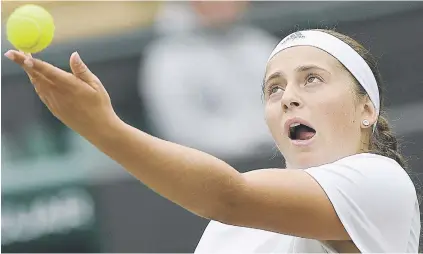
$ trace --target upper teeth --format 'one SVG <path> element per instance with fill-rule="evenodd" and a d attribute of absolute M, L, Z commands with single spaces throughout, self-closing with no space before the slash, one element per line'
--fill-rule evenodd
<path fill-rule="evenodd" d="M 292 128 L 300 125 L 300 123 L 294 123 L 290 125 L 290 128 Z"/>

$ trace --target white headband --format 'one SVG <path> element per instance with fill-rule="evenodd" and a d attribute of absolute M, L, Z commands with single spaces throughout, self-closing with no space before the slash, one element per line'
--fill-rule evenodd
<path fill-rule="evenodd" d="M 288 48 L 296 46 L 312 46 L 325 51 L 334 57 L 345 66 L 345 67 L 357 80 L 366 91 L 375 108 L 378 116 L 379 115 L 380 105 L 379 92 L 376 80 L 370 68 L 364 59 L 352 48 L 341 40 L 325 32 L 308 30 L 308 31 L 295 32 L 284 38 L 276 47 L 272 52 L 268 60 L 268 61 L 281 51 Z M 375 121 L 374 128 L 376 125 Z"/>

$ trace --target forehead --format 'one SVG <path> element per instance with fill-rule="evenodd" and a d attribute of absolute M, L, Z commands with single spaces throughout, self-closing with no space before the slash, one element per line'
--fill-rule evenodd
<path fill-rule="evenodd" d="M 267 66 L 266 78 L 270 75 L 275 72 L 281 72 L 286 74 L 284 75 L 288 75 L 292 72 L 299 66 L 309 65 L 316 66 L 325 70 L 331 73 L 343 71 L 342 65 L 338 60 L 328 53 L 322 50 L 315 47 L 309 46 L 296 46 L 294 47 L 288 48 L 276 54 L 269 62 Z"/>

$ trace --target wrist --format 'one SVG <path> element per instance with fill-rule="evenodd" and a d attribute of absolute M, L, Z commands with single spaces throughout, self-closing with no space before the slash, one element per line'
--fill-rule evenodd
<path fill-rule="evenodd" d="M 118 136 L 120 136 L 120 134 L 124 129 L 127 124 L 123 121 L 113 112 L 113 114 L 112 114 L 103 121 L 97 123 L 92 125 L 87 132 L 83 136 L 89 140 L 93 143 L 97 143 L 99 142 L 108 140 L 113 139 Z"/>

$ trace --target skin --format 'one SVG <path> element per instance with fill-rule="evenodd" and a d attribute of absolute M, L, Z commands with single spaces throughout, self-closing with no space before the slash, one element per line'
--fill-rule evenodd
<path fill-rule="evenodd" d="M 332 162 L 346 156 L 366 151 L 369 138 L 369 128 L 363 128 L 361 120 L 368 119 L 373 124 L 375 120 L 375 109 L 367 98 L 364 102 L 358 101 L 353 78 L 336 59 L 320 49 L 308 46 L 299 46 L 297 47 L 289 48 L 277 54 L 268 64 L 264 87 L 264 92 L 266 104 L 265 111 L 267 124 L 274 139 L 281 152 L 286 160 L 288 168 L 306 168 Z M 299 117 L 307 121 L 316 132 L 311 145 L 304 147 L 295 146 L 283 131 L 285 121 L 294 117 Z"/>
<path fill-rule="evenodd" d="M 297 47 L 280 53 L 272 59 L 267 68 L 266 79 L 276 71 L 284 73 L 283 77 L 273 81 L 272 85 L 279 84 L 285 91 L 281 94 L 277 88 L 273 95 L 266 94 L 266 118 L 272 134 L 291 168 L 285 169 L 261 169 L 242 174 L 224 162 L 203 152 L 159 139 L 126 124 L 115 114 L 109 96 L 100 81 L 80 59 L 78 53 L 73 53 L 70 58 L 71 74 L 47 63 L 16 51 L 8 51 L 5 55 L 24 69 L 27 73 L 37 93 L 52 113 L 66 125 L 85 138 L 100 150 L 119 163 L 129 172 L 147 186 L 164 197 L 199 216 L 232 225 L 254 228 L 324 241 L 338 250 L 351 252 L 357 250 L 338 218 L 329 200 L 317 182 L 304 171 L 292 169 L 330 162 L 348 155 L 360 152 L 362 136 L 369 130 L 360 124 L 363 119 L 368 119 L 372 122 L 373 108 L 368 101 L 354 102 L 354 97 L 351 91 L 352 81 L 332 57 L 316 49 L 309 49 Z M 318 133 L 314 144 L 304 148 L 293 147 L 282 131 L 283 121 L 294 115 L 300 116 L 311 122 Z M 314 85 L 304 86 L 307 76 L 305 72 L 296 72 L 295 68 L 306 63 L 311 63 L 325 69 L 329 73 L 320 72 L 325 81 L 315 85 L 313 78 L 308 80 Z M 342 146 L 336 144 L 339 139 L 343 139 Z M 298 106 L 291 106 L 294 101 Z"/>

